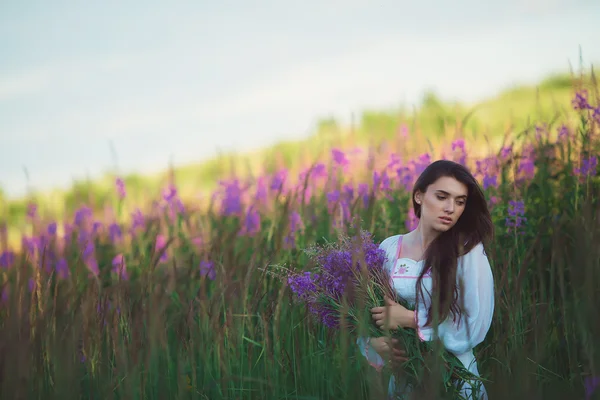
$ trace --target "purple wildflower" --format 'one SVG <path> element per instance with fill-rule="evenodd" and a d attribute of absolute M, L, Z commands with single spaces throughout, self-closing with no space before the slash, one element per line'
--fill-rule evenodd
<path fill-rule="evenodd" d="M 210 261 L 202 261 L 199 266 L 200 274 L 202 277 L 206 277 L 211 280 L 214 280 L 216 277 L 216 272 L 214 267 L 214 263 Z"/>
<path fill-rule="evenodd" d="M 86 206 L 84 206 L 79 209 L 75 212 L 74 222 L 78 227 L 82 227 L 84 223 L 85 223 L 91 218 L 93 214 L 92 209 Z"/>
<path fill-rule="evenodd" d="M 37 215 L 37 205 L 34 203 L 29 203 L 27 209 L 27 216 L 32 219 L 36 217 Z"/>
<path fill-rule="evenodd" d="M 558 129 L 558 140 L 562 142 L 565 142 L 569 140 L 570 134 L 569 130 L 567 126 L 563 124 Z"/>
<path fill-rule="evenodd" d="M 586 400 L 591 399 L 593 394 L 600 385 L 600 376 L 590 376 L 585 378 L 584 383 Z"/>
<path fill-rule="evenodd" d="M 61 279 L 65 279 L 67 278 L 69 274 L 69 270 L 68 265 L 66 259 L 62 258 L 57 261 L 55 268 L 57 274 Z"/>
<path fill-rule="evenodd" d="M 523 201 L 509 201 L 508 216 L 506 219 L 506 226 L 509 228 L 514 228 L 515 230 L 518 228 L 522 228 L 523 223 L 527 221 L 527 217 L 524 217 L 525 213 L 525 207 Z M 523 233 L 522 231 L 519 233 Z"/>
<path fill-rule="evenodd" d="M 358 186 L 358 195 L 361 197 L 364 209 L 365 208 L 367 208 L 369 203 L 369 185 L 365 183 L 360 183 Z"/>
<path fill-rule="evenodd" d="M 57 231 L 57 224 L 56 222 L 52 222 L 48 224 L 47 229 L 47 233 L 51 236 L 52 236 L 56 235 Z"/>
<path fill-rule="evenodd" d="M 342 167 L 346 167 L 349 163 L 345 153 L 342 151 L 338 149 L 332 149 L 331 152 L 332 158 L 335 164 L 336 165 Z"/>
<path fill-rule="evenodd" d="M 8 269 L 12 267 L 14 265 L 15 259 L 15 255 L 13 252 L 9 251 L 4 251 L 0 256 L 0 268 Z"/>
<path fill-rule="evenodd" d="M 140 209 L 136 209 L 131 215 L 133 223 L 132 224 L 132 231 L 134 231 L 138 228 L 144 229 L 145 227 L 145 219 L 144 215 Z"/>
<path fill-rule="evenodd" d="M 282 169 L 272 176 L 269 186 L 270 190 L 278 192 L 283 190 L 287 179 L 288 173 L 287 169 Z"/>
<path fill-rule="evenodd" d="M 125 259 L 123 255 L 124 254 L 118 254 L 113 258 L 112 263 L 112 271 L 116 273 L 120 280 L 128 280 L 129 277 L 126 268 Z"/>
<path fill-rule="evenodd" d="M 483 181 L 483 189 L 486 190 L 490 187 L 498 187 L 497 176 L 493 176 L 485 175 Z"/>
<path fill-rule="evenodd" d="M 590 176 L 595 176 L 597 172 L 598 162 L 598 158 L 595 156 L 590 156 L 590 157 L 583 159 L 579 168 L 574 168 L 574 174 L 578 175 L 579 177 L 584 178 Z"/>
<path fill-rule="evenodd" d="M 588 101 L 588 94 L 586 89 L 576 92 L 575 96 L 572 101 L 572 105 L 574 110 L 586 110 L 591 108 L 591 107 Z"/>
<path fill-rule="evenodd" d="M 116 191 L 118 196 L 121 200 L 125 198 L 126 196 L 126 189 L 125 184 L 122 178 L 118 177 L 117 179 L 116 177 L 115 183 Z"/>
<path fill-rule="evenodd" d="M 235 179 L 234 181 L 228 182 L 222 181 L 220 183 L 223 189 L 222 197 L 221 202 L 221 212 L 226 216 L 239 215 L 242 211 L 242 205 L 241 198 L 244 191 L 240 184 L 239 180 Z"/>
<path fill-rule="evenodd" d="M 240 233 L 241 235 L 245 235 L 252 236 L 260 232 L 261 226 L 261 218 L 260 214 L 254 206 L 250 206 L 248 210 L 244 219 L 244 224 Z"/>
<path fill-rule="evenodd" d="M 287 282 L 289 286 L 292 291 L 300 300 L 305 301 L 313 301 L 316 293 L 317 287 L 315 283 L 319 276 L 307 271 L 302 274 L 294 275 L 289 277 Z"/>
<path fill-rule="evenodd" d="M 116 223 L 111 223 L 109 226 L 109 233 L 110 239 L 112 242 L 116 242 L 122 238 L 122 231 L 120 226 Z"/>
<path fill-rule="evenodd" d="M 254 198 L 259 203 L 267 202 L 268 190 L 266 183 L 266 178 L 262 176 L 257 180 L 256 186 L 256 190 Z"/>
<path fill-rule="evenodd" d="M 418 159 L 413 161 L 415 175 L 418 176 L 431 164 L 431 155 L 428 153 L 424 153 L 418 157 Z"/>
<path fill-rule="evenodd" d="M 512 155 L 512 146 L 504 146 L 500 151 L 500 157 L 502 161 L 507 161 Z"/>
<path fill-rule="evenodd" d="M 166 243 L 167 241 L 165 236 L 161 234 L 160 234 L 156 236 L 155 247 L 155 252 L 158 254 L 162 253 L 159 260 L 161 262 L 166 262 L 168 261 L 168 257 L 166 249 Z"/>
<path fill-rule="evenodd" d="M 37 287 L 36 282 L 33 278 L 30 278 L 28 281 L 28 288 L 29 292 L 33 292 L 36 288 Z"/>
<path fill-rule="evenodd" d="M 406 167 L 401 167 L 397 169 L 397 176 L 401 184 L 407 192 L 411 190 L 415 180 L 415 175 L 409 167 L 405 166 Z"/>
<path fill-rule="evenodd" d="M 593 110 L 593 112 L 592 117 L 594 121 L 598 124 L 600 124 L 600 105 Z"/>
<path fill-rule="evenodd" d="M 466 156 L 467 154 L 464 139 L 458 139 L 454 141 L 453 141 L 451 145 L 452 150 L 454 157 L 453 156 L 454 161 L 461 164 L 462 165 L 466 165 Z"/>

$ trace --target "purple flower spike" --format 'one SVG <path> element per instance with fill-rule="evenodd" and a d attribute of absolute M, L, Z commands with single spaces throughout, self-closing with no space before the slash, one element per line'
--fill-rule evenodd
<path fill-rule="evenodd" d="M 125 260 L 123 254 L 119 254 L 113 258 L 112 263 L 112 271 L 116 273 L 121 280 L 128 280 L 128 274 L 126 268 Z"/>
<path fill-rule="evenodd" d="M 210 261 L 202 261 L 199 267 L 201 276 L 206 276 L 208 279 L 213 280 L 216 278 L 216 273 L 214 267 L 214 263 Z"/>
<path fill-rule="evenodd" d="M 123 200 L 126 196 L 126 191 L 125 184 L 122 178 L 116 178 L 115 183 L 116 190 L 118 195 L 119 199 Z"/>
<path fill-rule="evenodd" d="M 8 269 L 12 267 L 14 265 L 15 259 L 15 255 L 13 252 L 9 251 L 4 251 L 0 256 L 0 268 Z"/>

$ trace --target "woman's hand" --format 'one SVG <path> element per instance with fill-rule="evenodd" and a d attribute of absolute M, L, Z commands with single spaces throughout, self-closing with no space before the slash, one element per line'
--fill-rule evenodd
<path fill-rule="evenodd" d="M 390 338 L 386 337 L 381 337 L 377 338 L 371 338 L 369 342 L 373 348 L 386 362 L 391 361 L 396 364 L 399 364 L 408 361 L 405 350 L 401 347 L 397 339 Z"/>
<path fill-rule="evenodd" d="M 378 327 L 386 329 L 397 329 L 399 326 L 403 328 L 416 328 L 414 312 L 407 309 L 403 306 L 395 302 L 386 296 L 384 299 L 385 303 L 385 307 L 375 307 L 371 309 L 372 317 Z"/>

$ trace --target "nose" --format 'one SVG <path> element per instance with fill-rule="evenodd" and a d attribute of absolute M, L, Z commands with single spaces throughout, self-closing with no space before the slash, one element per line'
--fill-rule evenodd
<path fill-rule="evenodd" d="M 452 214 L 454 211 L 455 206 L 454 201 L 450 200 L 446 203 L 445 210 L 445 212 L 449 214 Z"/>

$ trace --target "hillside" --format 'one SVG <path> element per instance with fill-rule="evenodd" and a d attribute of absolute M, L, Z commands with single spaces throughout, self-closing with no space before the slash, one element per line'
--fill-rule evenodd
<path fill-rule="evenodd" d="M 168 179 L 174 179 L 183 198 L 195 201 L 200 193 L 212 190 L 220 179 L 228 176 L 233 172 L 239 175 L 269 172 L 284 167 L 293 171 L 317 159 L 331 147 L 349 148 L 381 145 L 402 135 L 421 141 L 424 147 L 407 149 L 413 151 L 427 151 L 428 147 L 442 145 L 459 136 L 467 140 L 472 149 L 498 148 L 507 134 L 514 136 L 539 122 L 550 123 L 557 118 L 569 119 L 574 88 L 582 84 L 581 80 L 574 80 L 569 74 L 550 76 L 536 85 L 514 87 L 503 91 L 496 96 L 475 104 L 465 104 L 441 101 L 434 93 L 425 94 L 419 107 L 414 110 L 404 107 L 392 110 L 366 110 L 355 119 L 354 126 L 341 126 L 334 119 L 323 120 L 316 126 L 313 134 L 301 140 L 284 141 L 263 150 L 252 153 L 228 154 L 196 164 L 177 167 L 157 175 L 131 175 L 124 177 L 128 190 L 128 197 L 137 204 L 148 202 L 147 198 L 154 198 Z M 24 215 L 29 201 L 35 199 L 42 213 L 49 213 L 59 218 L 79 203 L 86 202 L 99 208 L 114 193 L 114 175 L 108 172 L 102 180 L 75 182 L 69 191 L 56 191 L 33 194 L 27 199 L 3 199 L 4 219 L 9 227 L 18 229 L 25 221 Z M 590 80 L 586 79 L 586 85 L 590 85 Z"/>

